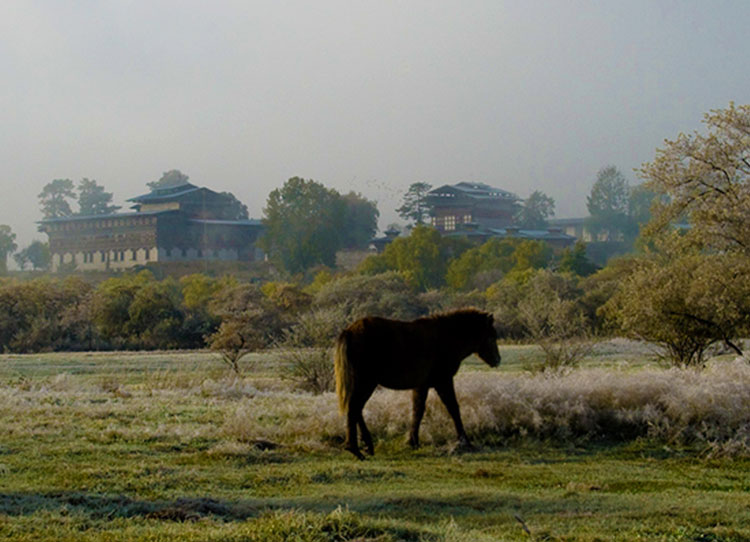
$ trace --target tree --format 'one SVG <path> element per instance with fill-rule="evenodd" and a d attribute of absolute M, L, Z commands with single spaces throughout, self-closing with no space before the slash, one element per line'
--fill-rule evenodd
<path fill-rule="evenodd" d="M 680 134 L 673 140 L 666 140 L 663 148 L 657 150 L 655 159 L 641 168 L 638 173 L 646 182 L 646 187 L 658 195 L 654 205 L 654 218 L 646 229 L 647 236 L 655 236 L 669 232 L 675 223 L 687 220 L 690 226 L 684 233 L 687 237 L 702 246 L 719 250 L 727 250 L 750 254 L 750 147 L 750 105 L 736 106 L 732 102 L 727 109 L 711 110 L 703 119 L 707 131 L 705 135 L 696 132 L 690 135 Z"/>
<path fill-rule="evenodd" d="M 336 253 L 343 245 L 346 207 L 344 200 L 339 193 L 315 181 L 294 177 L 288 180 L 282 188 L 272 191 L 269 195 L 264 213 L 265 233 L 259 242 L 261 247 L 277 265 L 291 273 L 302 272 L 318 264 L 334 267 L 336 262 Z"/>
<path fill-rule="evenodd" d="M 503 275 L 512 269 L 515 264 L 513 254 L 518 244 L 516 240 L 492 238 L 485 242 L 481 246 L 469 249 L 462 253 L 460 257 L 453 259 L 448 266 L 446 276 L 446 282 L 450 287 L 460 290 L 474 287 L 474 280 L 477 275 L 492 272 L 496 273 L 495 281 L 499 280 Z"/>
<path fill-rule="evenodd" d="M 525 201 L 523 206 L 519 209 L 515 217 L 515 223 L 518 227 L 524 229 L 540 230 L 548 228 L 548 219 L 554 216 L 554 211 L 555 203 L 552 198 L 537 190 L 532 193 Z"/>
<path fill-rule="evenodd" d="M 225 220 L 241 220 L 249 218 L 248 208 L 230 192 L 221 192 L 221 196 L 225 197 L 225 206 L 222 207 L 221 212 L 221 218 Z"/>
<path fill-rule="evenodd" d="M 34 240 L 29 246 L 18 252 L 13 256 L 17 264 L 21 269 L 25 269 L 26 265 L 31 264 L 34 269 L 48 269 L 51 259 L 51 258 L 48 244 L 38 240 Z"/>
<path fill-rule="evenodd" d="M 343 196 L 344 203 L 346 207 L 344 221 L 344 232 L 343 247 L 351 249 L 366 249 L 369 243 L 377 230 L 377 221 L 379 214 L 376 203 L 365 198 L 359 194 L 352 191 Z"/>
<path fill-rule="evenodd" d="M 107 214 L 113 213 L 120 209 L 120 206 L 112 205 L 113 194 L 110 192 L 105 192 L 104 187 L 100 185 L 94 180 L 90 180 L 84 177 L 79 183 L 77 188 L 78 192 L 78 196 L 79 214 L 85 216 Z"/>
<path fill-rule="evenodd" d="M 8 225 L 0 225 L 0 274 L 7 274 L 7 257 L 16 250 L 17 244 L 15 243 L 16 235 Z"/>
<path fill-rule="evenodd" d="M 182 185 L 188 182 L 189 176 L 184 174 L 180 170 L 174 169 L 163 173 L 163 174 L 159 180 L 147 183 L 147 186 L 152 190 L 169 187 Z"/>
<path fill-rule="evenodd" d="M 552 257 L 552 249 L 546 242 L 542 241 L 522 240 L 516 247 L 513 253 L 514 266 L 512 271 L 523 271 L 531 269 L 541 269 L 547 267 Z"/>
<path fill-rule="evenodd" d="M 558 267 L 558 271 L 564 273 L 569 273 L 583 277 L 588 276 L 596 272 L 597 267 L 586 255 L 586 244 L 578 240 L 572 248 L 567 247 L 562 251 Z"/>
<path fill-rule="evenodd" d="M 540 346 L 544 354 L 543 369 L 559 370 L 564 367 L 573 366 L 583 359 L 593 348 L 590 340 L 591 326 L 580 303 L 581 294 L 577 286 L 577 278 L 557 274 L 547 270 L 539 270 L 522 288 L 523 294 L 518 304 L 518 317 L 526 329 L 527 336 Z"/>
<path fill-rule="evenodd" d="M 396 210 L 400 217 L 407 221 L 409 221 L 418 226 L 426 223 L 429 216 L 429 208 L 426 203 L 426 196 L 433 186 L 424 182 L 417 182 L 411 184 L 402 199 L 402 205 Z"/>
<path fill-rule="evenodd" d="M 421 290 L 440 287 L 444 283 L 447 264 L 450 257 L 450 244 L 444 241 L 439 232 L 433 228 L 422 225 L 414 228 L 408 237 L 400 237 L 388 244 L 382 254 L 368 257 L 361 265 L 360 271 L 370 274 L 375 274 L 390 270 L 398 271 L 412 287 Z"/>
<path fill-rule="evenodd" d="M 41 205 L 44 218 L 57 218 L 71 216 L 73 213 L 68 199 L 75 199 L 74 184 L 70 179 L 55 179 L 46 185 L 38 196 Z"/>
<path fill-rule="evenodd" d="M 627 181 L 622 173 L 615 166 L 611 165 L 600 169 L 590 195 L 586 197 L 589 216 L 586 222 L 587 227 L 595 238 L 603 234 L 606 241 L 612 241 L 623 240 L 628 224 L 628 204 L 630 189 Z"/>
<path fill-rule="evenodd" d="M 604 313 L 629 336 L 657 343 L 664 347 L 667 357 L 676 365 L 702 365 L 708 346 L 720 341 L 736 352 L 742 354 L 737 338 L 745 336 L 750 329 L 750 256 L 734 253 L 703 253 L 678 233 L 673 233 L 659 241 L 661 250 L 635 260 L 635 268 L 621 281 L 618 289 L 604 306 Z"/>
<path fill-rule="evenodd" d="M 221 318 L 221 323 L 217 331 L 206 339 L 211 349 L 220 353 L 224 362 L 228 364 L 238 376 L 241 372 L 239 362 L 247 354 L 270 345 L 280 335 L 285 323 L 279 311 L 262 293 L 258 285 L 243 284 L 230 288 L 223 289 L 211 300 L 210 310 Z"/>

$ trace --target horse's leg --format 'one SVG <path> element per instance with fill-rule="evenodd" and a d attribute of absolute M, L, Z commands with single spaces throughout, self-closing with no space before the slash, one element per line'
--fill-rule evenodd
<path fill-rule="evenodd" d="M 365 458 L 364 457 L 359 450 L 358 444 L 357 425 L 358 420 L 361 416 L 361 407 L 355 407 L 352 400 L 349 406 L 347 413 L 347 423 L 345 449 L 349 451 L 361 460 Z"/>
<path fill-rule="evenodd" d="M 366 450 L 369 455 L 374 455 L 374 447 L 371 435 L 365 423 L 362 412 L 360 411 L 358 422 L 359 427 Z"/>
<path fill-rule="evenodd" d="M 453 420 L 456 430 L 460 448 L 471 449 L 472 446 L 464 429 L 460 415 L 460 411 L 456 397 L 452 378 L 439 384 L 435 388 L 439 396 L 446 407 Z"/>
<path fill-rule="evenodd" d="M 415 449 L 419 447 L 419 427 L 425 411 L 425 405 L 429 390 L 428 386 L 427 387 L 415 388 L 412 392 L 412 406 L 413 408 L 412 425 L 409 437 L 409 445 Z"/>
<path fill-rule="evenodd" d="M 347 414 L 347 430 L 346 449 L 352 453 L 359 459 L 365 459 L 359 450 L 357 434 L 357 424 L 360 427 L 363 439 L 368 452 L 372 455 L 374 451 L 371 435 L 365 424 L 362 412 L 365 404 L 372 394 L 377 384 L 369 384 L 365 387 L 361 386 L 355 390 L 352 396 Z"/>

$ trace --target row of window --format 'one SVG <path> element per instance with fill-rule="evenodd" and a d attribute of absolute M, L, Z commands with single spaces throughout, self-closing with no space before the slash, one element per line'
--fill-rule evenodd
<path fill-rule="evenodd" d="M 462 215 L 448 215 L 440 217 L 432 217 L 432 225 L 437 228 L 447 231 L 452 231 L 456 229 L 457 224 L 462 223 L 472 223 L 472 217 L 469 213 Z"/>
<path fill-rule="evenodd" d="M 97 254 L 100 254 L 99 262 L 105 262 L 109 253 L 111 256 L 110 261 L 116 261 L 137 260 L 137 249 L 131 249 L 129 250 L 119 250 L 111 252 L 109 251 L 91 251 L 83 253 L 83 263 L 94 263 Z M 151 249 L 144 249 L 144 258 L 147 262 L 150 258 Z"/>
<path fill-rule="evenodd" d="M 155 225 L 157 219 L 154 217 L 135 217 L 123 219 L 111 219 L 91 221 L 74 221 L 49 224 L 46 227 L 48 231 L 69 231 L 96 228 L 98 229 L 116 227 L 120 227 L 142 225 Z"/>

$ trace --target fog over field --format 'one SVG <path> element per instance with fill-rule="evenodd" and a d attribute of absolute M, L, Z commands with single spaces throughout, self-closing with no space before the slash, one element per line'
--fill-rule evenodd
<path fill-rule="evenodd" d="M 12 0 L 0 3 L 0 109 L 3 121 L 0 136 L 0 222 L 14 228 L 19 248 L 40 237 L 33 222 L 41 218 L 36 195 L 54 178 L 93 178 L 113 192 L 117 203 L 146 191 L 145 184 L 171 169 L 181 169 L 196 184 L 234 193 L 259 219 L 268 193 L 293 175 L 311 178 L 344 192 L 352 189 L 379 203 L 381 228 L 398 218 L 394 210 L 410 182 L 424 181 L 437 185 L 465 180 L 482 181 L 526 197 L 536 188 L 555 198 L 558 217 L 584 215 L 586 198 L 599 168 L 612 163 L 636 183 L 632 170 L 651 158 L 664 139 L 698 129 L 704 111 L 750 102 L 750 74 L 746 43 L 750 3 L 735 1 L 592 2 L 576 1 L 375 2 L 315 2 L 84 1 L 71 3 Z"/>

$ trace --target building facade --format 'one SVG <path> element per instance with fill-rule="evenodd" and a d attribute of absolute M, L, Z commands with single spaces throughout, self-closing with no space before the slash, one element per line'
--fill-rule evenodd
<path fill-rule="evenodd" d="M 454 185 L 445 185 L 428 192 L 425 203 L 430 207 L 433 226 L 444 235 L 467 237 L 481 243 L 493 237 L 544 241 L 556 248 L 563 248 L 575 243 L 576 237 L 560 227 L 552 226 L 545 230 L 534 230 L 520 229 L 514 225 L 514 218 L 522 204 L 521 198 L 510 192 L 481 183 L 469 182 L 461 182 Z"/>
<path fill-rule="evenodd" d="M 130 199 L 133 204 L 133 212 L 86 216 L 73 216 L 41 220 L 38 229 L 48 235 L 53 272 L 64 268 L 86 271 L 115 271 L 155 262 L 189 261 L 193 260 L 254 261 L 263 257 L 256 247 L 255 243 L 263 228 L 259 220 L 226 218 L 236 209 L 237 201 L 232 197 L 186 183 L 179 185 L 156 189 L 147 194 Z"/>
<path fill-rule="evenodd" d="M 426 204 L 430 207 L 433 226 L 441 232 L 450 232 L 459 229 L 461 224 L 475 224 L 481 227 L 501 228 L 512 225 L 514 216 L 520 206 L 521 199 L 514 194 L 507 191 L 495 188 L 483 183 L 469 182 L 461 182 L 454 185 L 445 185 L 430 191 L 426 197 Z"/>

